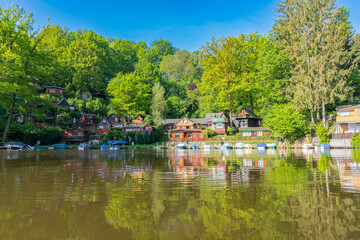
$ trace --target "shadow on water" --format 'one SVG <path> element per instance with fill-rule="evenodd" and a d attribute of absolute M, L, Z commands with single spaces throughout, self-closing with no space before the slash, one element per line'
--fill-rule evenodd
<path fill-rule="evenodd" d="M 296 151 L 271 149 L 262 151 L 243 149 L 235 150 L 176 150 L 128 150 L 102 151 L 98 150 L 80 151 L 76 150 L 50 151 L 26 151 L 0 152 L 0 235 L 5 239 L 184 239 L 290 239 L 296 238 L 331 239 L 358 238 L 360 231 L 359 211 L 360 207 L 360 152 L 349 150 L 332 150 L 321 152 L 309 149 Z"/>

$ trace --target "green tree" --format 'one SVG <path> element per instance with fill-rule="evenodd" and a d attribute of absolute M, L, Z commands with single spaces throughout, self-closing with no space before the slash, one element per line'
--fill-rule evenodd
<path fill-rule="evenodd" d="M 284 104 L 280 105 L 275 105 L 270 108 L 267 112 L 264 119 L 265 125 L 274 131 L 274 135 L 284 138 L 287 140 L 292 141 L 299 137 L 304 135 L 310 131 L 311 124 L 306 121 L 306 116 L 299 112 L 295 110 L 291 104 Z"/>
<path fill-rule="evenodd" d="M 126 114 L 128 117 L 137 115 L 138 113 L 146 111 L 149 107 L 149 85 L 142 83 L 141 78 L 134 73 L 127 74 L 123 74 L 119 73 L 109 84 L 107 88 L 107 92 L 112 98 L 110 101 L 111 108 L 119 115 Z"/>
<path fill-rule="evenodd" d="M 86 108 L 89 112 L 97 114 L 98 116 L 102 116 L 106 115 L 108 111 L 107 107 L 104 102 L 104 101 L 99 98 L 94 98 L 94 99 L 90 101 L 86 101 L 85 104 Z"/>
<path fill-rule="evenodd" d="M 302 106 L 310 111 L 312 122 L 315 123 L 315 119 L 314 112 L 316 112 L 319 119 L 321 110 L 323 123 L 326 124 L 326 104 L 334 103 L 337 100 L 344 100 L 351 96 L 351 87 L 346 84 L 347 79 L 353 71 L 359 61 L 357 54 L 359 47 L 359 37 L 354 35 L 351 25 L 348 19 L 348 10 L 342 7 L 337 8 L 334 0 L 311 1 L 307 0 L 287 0 L 279 2 L 279 6 L 277 10 L 278 18 L 274 25 L 274 33 L 280 45 L 291 62 L 292 66 L 291 71 L 292 75 L 291 80 L 294 99 L 298 106 Z"/>
<path fill-rule="evenodd" d="M 41 40 L 33 30 L 33 24 L 32 13 L 27 14 L 23 9 L 16 5 L 7 8 L 0 8 L 0 80 L 0 98 L 8 112 L 8 117 L 2 138 L 2 142 L 6 141 L 7 135 L 10 125 L 13 113 L 17 106 L 21 106 L 24 102 L 33 100 L 36 93 L 34 84 L 37 80 L 42 71 L 41 67 L 45 65 L 46 53 L 37 47 Z"/>
<path fill-rule="evenodd" d="M 316 127 L 316 134 L 319 138 L 320 139 L 320 143 L 328 143 L 330 142 L 330 138 L 328 134 L 328 130 L 329 131 L 322 123 L 318 123 Z"/>
<path fill-rule="evenodd" d="M 175 96 L 171 96 L 166 100 L 169 112 L 168 113 L 168 117 L 171 118 L 181 118 L 179 117 L 185 116 L 184 115 L 186 111 L 186 102 L 179 97 Z"/>
<path fill-rule="evenodd" d="M 144 134 L 143 139 L 145 144 L 150 144 L 151 142 L 150 136 L 148 131 L 146 130 Z"/>
<path fill-rule="evenodd" d="M 141 131 L 137 131 L 135 136 L 136 142 L 136 144 L 144 144 L 144 137 Z"/>
<path fill-rule="evenodd" d="M 152 91 L 152 96 L 151 113 L 155 123 L 158 125 L 159 123 L 160 125 L 162 121 L 166 115 L 168 108 L 165 98 L 165 90 L 163 86 L 158 82 L 154 84 Z"/>

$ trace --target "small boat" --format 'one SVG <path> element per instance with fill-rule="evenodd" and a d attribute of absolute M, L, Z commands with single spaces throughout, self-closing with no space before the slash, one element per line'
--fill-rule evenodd
<path fill-rule="evenodd" d="M 262 150 L 266 149 L 266 144 L 264 143 L 258 143 L 257 145 L 257 149 Z"/>
<path fill-rule="evenodd" d="M 107 144 L 102 144 L 104 145 L 101 145 L 100 149 L 103 150 L 107 150 L 111 147 Z"/>
<path fill-rule="evenodd" d="M 197 150 L 199 149 L 199 146 L 195 145 L 194 146 L 193 144 L 192 149 Z"/>
<path fill-rule="evenodd" d="M 121 149 L 121 146 L 119 145 L 113 145 L 113 146 L 109 148 L 112 150 L 116 150 Z"/>
<path fill-rule="evenodd" d="M 245 144 L 244 147 L 246 149 L 252 149 L 252 145 L 250 144 Z"/>
<path fill-rule="evenodd" d="M 204 150 L 211 150 L 211 145 L 205 145 L 204 148 Z"/>
<path fill-rule="evenodd" d="M 69 149 L 69 146 L 65 144 L 55 144 L 53 145 L 54 149 L 59 150 Z"/>
<path fill-rule="evenodd" d="M 46 149 L 49 150 L 54 150 L 55 149 L 54 146 L 46 146 Z"/>
<path fill-rule="evenodd" d="M 274 143 L 270 143 L 272 144 L 268 144 L 265 146 L 269 149 L 276 149 L 276 144 Z"/>
<path fill-rule="evenodd" d="M 321 144 L 319 144 L 318 147 L 320 149 L 330 149 L 331 146 L 329 145 L 331 144 L 325 143 Z"/>
<path fill-rule="evenodd" d="M 225 144 L 221 146 L 221 150 L 223 150 L 232 149 L 232 145 L 228 144 L 230 143 L 225 143 Z"/>
<path fill-rule="evenodd" d="M 78 150 L 86 150 L 90 149 L 90 145 L 88 144 L 81 144 L 78 146 Z"/>
<path fill-rule="evenodd" d="M 303 144 L 302 147 L 304 149 L 313 149 L 314 147 L 314 145 L 312 144 Z"/>
<path fill-rule="evenodd" d="M 235 144 L 235 148 L 238 149 L 244 149 L 245 148 L 243 143 L 241 142 L 239 142 Z"/>
<path fill-rule="evenodd" d="M 46 150 L 47 148 L 46 147 L 38 146 L 34 146 L 34 148 L 32 149 L 37 150 Z"/>
<path fill-rule="evenodd" d="M 175 146 L 175 149 L 186 149 L 187 148 L 185 144 L 179 144 Z"/>

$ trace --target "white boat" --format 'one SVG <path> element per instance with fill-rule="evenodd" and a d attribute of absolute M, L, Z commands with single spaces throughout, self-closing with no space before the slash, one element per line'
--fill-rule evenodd
<path fill-rule="evenodd" d="M 225 144 L 221 146 L 221 150 L 232 149 L 232 145 L 228 144 L 230 143 L 225 143 Z"/>
<path fill-rule="evenodd" d="M 243 143 L 241 142 L 239 142 L 235 144 L 235 148 L 238 149 L 244 149 L 245 148 Z"/>
<path fill-rule="evenodd" d="M 245 144 L 244 147 L 246 149 L 252 149 L 252 145 L 250 144 Z"/>
<path fill-rule="evenodd" d="M 184 144 L 179 144 L 175 146 L 175 149 L 185 149 L 188 147 Z"/>
<path fill-rule="evenodd" d="M 211 150 L 211 145 L 205 145 L 204 148 L 204 150 Z"/>
<path fill-rule="evenodd" d="M 274 143 L 270 143 L 272 144 L 268 144 L 266 145 L 268 149 L 275 149 L 276 148 L 276 144 Z"/>
<path fill-rule="evenodd" d="M 78 146 L 78 150 L 86 150 L 90 149 L 90 145 L 88 144 L 81 144 Z"/>
<path fill-rule="evenodd" d="M 313 149 L 314 148 L 313 144 L 303 144 L 302 147 L 304 149 Z"/>

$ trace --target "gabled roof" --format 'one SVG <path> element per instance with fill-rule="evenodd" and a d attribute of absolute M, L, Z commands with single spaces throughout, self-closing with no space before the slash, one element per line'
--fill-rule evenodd
<path fill-rule="evenodd" d="M 248 118 L 241 113 L 244 111 L 248 114 L 250 118 L 260 119 L 254 112 L 249 109 L 245 108 L 242 108 L 240 112 L 236 113 L 233 114 L 233 117 L 236 118 Z"/>
<path fill-rule="evenodd" d="M 61 101 L 60 99 L 60 103 L 59 101 L 58 105 L 63 106 L 70 106 L 70 105 L 64 97 Z"/>
<path fill-rule="evenodd" d="M 144 128 L 144 126 L 134 125 L 136 124 L 131 124 L 129 125 L 124 126 L 121 128 Z"/>
<path fill-rule="evenodd" d="M 336 108 L 337 111 L 344 110 L 351 110 L 355 108 L 360 108 L 360 104 L 356 104 L 358 105 L 350 105 L 340 106 Z"/>
<path fill-rule="evenodd" d="M 107 117 L 103 117 L 97 124 L 98 125 L 104 124 L 103 122 L 104 118 L 108 124 L 109 122 L 110 126 L 111 124 L 108 118 Z"/>
<path fill-rule="evenodd" d="M 161 123 L 165 125 L 175 124 L 179 122 L 181 119 L 163 119 Z"/>
<path fill-rule="evenodd" d="M 45 89 L 50 88 L 54 88 L 62 90 L 66 90 L 64 88 L 56 86 L 46 86 Z"/>

